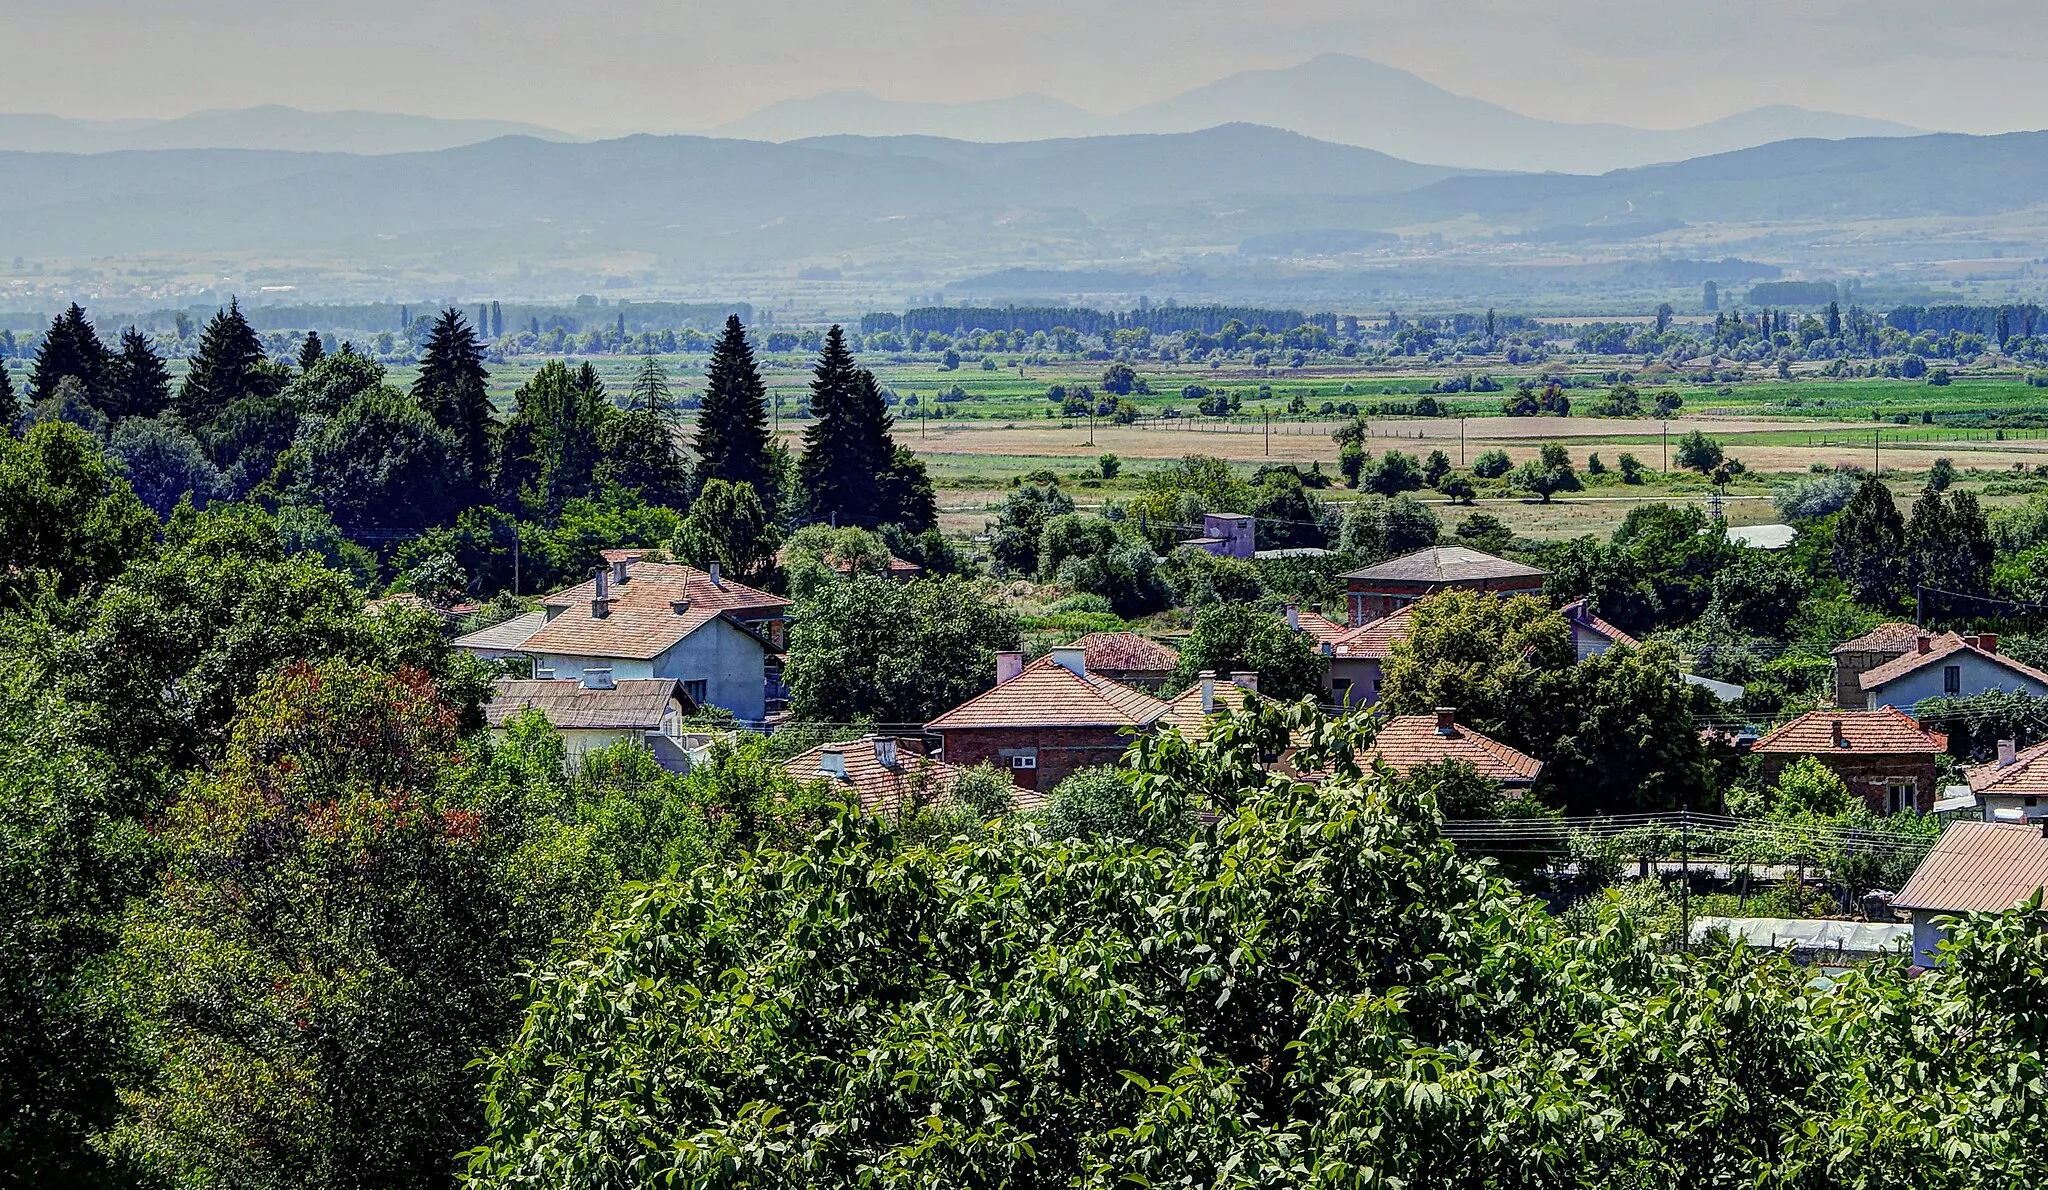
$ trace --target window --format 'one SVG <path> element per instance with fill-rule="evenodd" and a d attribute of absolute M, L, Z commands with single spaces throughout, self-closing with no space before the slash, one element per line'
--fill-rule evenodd
<path fill-rule="evenodd" d="M 1960 666 L 1950 665 L 1943 668 L 1943 684 L 1944 694 L 1950 696 L 1958 696 L 1961 692 L 1961 673 Z"/>
<path fill-rule="evenodd" d="M 1037 757 L 1033 755 L 1015 755 L 1010 758 L 1010 767 L 1015 770 L 1035 770 L 1037 766 Z"/>
<path fill-rule="evenodd" d="M 688 680 L 683 683 L 684 689 L 691 701 L 700 707 L 704 706 L 708 699 L 708 680 Z"/>
<path fill-rule="evenodd" d="M 1353 683 L 1352 679 L 1346 678 L 1332 679 L 1332 689 L 1337 705 L 1349 705 Z"/>
<path fill-rule="evenodd" d="M 1917 780 L 1910 778 L 1893 777 L 1886 780 L 1888 812 L 1895 815 L 1917 812 Z"/>

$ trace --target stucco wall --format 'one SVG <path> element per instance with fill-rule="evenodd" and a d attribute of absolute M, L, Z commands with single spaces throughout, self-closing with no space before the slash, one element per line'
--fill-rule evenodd
<path fill-rule="evenodd" d="M 742 720 L 756 721 L 765 718 L 765 651 L 759 639 L 721 618 L 705 625 L 656 659 L 652 676 L 673 678 L 683 682 L 704 681 L 706 685 L 705 703 L 727 710 Z"/>
<path fill-rule="evenodd" d="M 1945 696 L 1944 670 L 1951 665 L 1960 669 L 1961 695 L 1968 696 L 1994 691 L 2019 690 L 2034 696 L 2048 695 L 2048 685 L 2014 672 L 1986 657 L 1974 653 L 1959 652 L 1911 673 L 1903 675 L 1884 686 L 1868 691 L 1869 709 L 1891 706 L 1910 711 L 1919 700 Z"/>
<path fill-rule="evenodd" d="M 1914 954 L 1914 963 L 1924 967 L 1940 966 L 1937 949 L 1946 936 L 1946 931 L 1934 925 L 1934 919 L 1942 915 L 1930 910 L 1913 910 L 1912 914 Z"/>
<path fill-rule="evenodd" d="M 1329 661 L 1326 688 L 1330 691 L 1333 703 L 1337 699 L 1338 683 L 1349 678 L 1351 685 L 1348 695 L 1348 705 L 1359 708 L 1370 707 L 1378 701 L 1378 686 L 1383 677 L 1379 660 L 1332 657 Z"/>

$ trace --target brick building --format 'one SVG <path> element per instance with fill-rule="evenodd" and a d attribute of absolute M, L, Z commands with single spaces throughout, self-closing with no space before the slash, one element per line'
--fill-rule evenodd
<path fill-rule="evenodd" d="M 962 769 L 987 760 L 1009 770 L 1020 789 L 1049 791 L 1068 775 L 1083 768 L 1115 763 L 1129 746 L 1133 733 L 1149 730 L 1168 711 L 1168 704 L 1148 693 L 1088 671 L 1085 648 L 1065 645 L 1026 667 L 1020 653 L 999 653 L 996 687 L 932 720 L 926 729 L 940 737 L 944 761 Z"/>
<path fill-rule="evenodd" d="M 1541 593 L 1547 571 L 1460 546 L 1439 546 L 1421 550 L 1343 575 L 1347 585 L 1348 620 L 1354 628 L 1385 617 L 1439 590 L 1462 589 L 1495 593 L 1504 596 Z"/>
<path fill-rule="evenodd" d="M 1864 708 L 1865 698 L 1860 682 L 1864 674 L 1901 657 L 1914 650 L 1922 633 L 1919 627 L 1911 623 L 1894 622 L 1883 624 L 1863 635 L 1836 646 L 1832 651 L 1835 670 L 1835 704 L 1847 708 Z"/>
<path fill-rule="evenodd" d="M 1906 713 L 1890 707 L 1873 710 L 1822 709 L 1797 717 L 1760 738 L 1751 750 L 1760 758 L 1762 778 L 1774 785 L 1786 768 L 1804 756 L 1814 756 L 1844 779 L 1852 795 L 1861 797 L 1874 813 L 1932 812 L 1938 792 L 1937 757 L 1947 750 L 1947 737 L 1928 730 Z"/>

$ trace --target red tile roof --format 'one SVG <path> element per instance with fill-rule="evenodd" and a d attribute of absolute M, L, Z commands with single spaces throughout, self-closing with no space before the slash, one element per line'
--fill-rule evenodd
<path fill-rule="evenodd" d="M 1309 633 L 1318 645 L 1331 642 L 1351 631 L 1350 627 L 1314 612 L 1308 611 L 1298 611 L 1297 620 L 1300 630 Z"/>
<path fill-rule="evenodd" d="M 672 702 L 685 712 L 691 704 L 674 679 L 627 679 L 618 681 L 613 689 L 588 689 L 575 679 L 531 680 L 505 679 L 496 683 L 484 711 L 487 724 L 495 729 L 530 709 L 538 709 L 556 729 L 658 731 Z"/>
<path fill-rule="evenodd" d="M 1979 795 L 2024 796 L 2048 796 L 2048 741 L 2018 752 L 2010 765 L 2000 765 L 1996 761 L 1966 769 L 1966 778 L 1971 789 Z"/>
<path fill-rule="evenodd" d="M 722 615 L 730 614 L 734 619 L 779 617 L 789 602 L 730 580 L 715 582 L 704 572 L 684 565 L 640 562 L 631 565 L 627 582 L 610 584 L 610 614 L 599 618 L 590 605 L 595 592 L 595 579 L 542 598 L 541 604 L 555 614 L 521 646 L 528 653 L 650 660 Z"/>
<path fill-rule="evenodd" d="M 1395 717 L 1381 728 L 1367 757 L 1385 762 L 1397 775 L 1405 777 L 1417 767 L 1454 757 L 1470 763 L 1482 776 L 1509 785 L 1525 785 L 1533 782 L 1543 769 L 1540 761 L 1463 725 L 1452 723 L 1448 735 L 1440 733 L 1438 717 L 1433 714 Z"/>
<path fill-rule="evenodd" d="M 894 765 L 883 765 L 877 754 L 877 738 L 871 735 L 851 741 L 821 744 L 788 760 L 784 766 L 786 772 L 799 781 L 828 781 L 841 796 L 856 800 L 866 811 L 898 810 L 916 794 L 929 803 L 943 802 L 950 796 L 951 788 L 961 770 L 950 764 L 899 747 Z M 825 770 L 821 762 L 826 751 L 838 751 L 846 774 L 842 777 Z"/>
<path fill-rule="evenodd" d="M 1451 585 L 1509 578 L 1543 578 L 1547 571 L 1462 546 L 1438 546 L 1427 548 L 1340 576 L 1347 580 L 1369 583 L 1382 582 L 1402 584 Z"/>
<path fill-rule="evenodd" d="M 1801 715 L 1761 737 L 1752 748 L 1753 752 L 1822 756 L 1844 752 L 1871 755 L 1935 754 L 1947 750 L 1946 736 L 1923 728 L 1918 721 L 1897 708 L 1887 707 L 1874 710 L 1818 710 Z M 1834 740 L 1834 723 L 1840 721 L 1847 748 L 1836 747 Z"/>
<path fill-rule="evenodd" d="M 1090 726 L 1147 727 L 1165 713 L 1167 704 L 1151 695 L 1093 673 L 1084 678 L 1057 664 L 1049 654 L 1026 667 L 1022 674 L 946 712 L 927 726 L 933 730 L 1015 727 Z"/>
<path fill-rule="evenodd" d="M 610 584 L 610 593 L 616 605 L 636 598 L 665 603 L 683 598 L 696 607 L 733 611 L 748 619 L 746 613 L 759 613 L 764 617 L 783 613 L 791 601 L 747 586 L 728 577 L 714 583 L 709 573 L 680 563 L 631 562 L 627 582 Z M 595 578 L 541 598 L 539 602 L 546 607 L 582 606 L 587 608 L 595 593 Z"/>
<path fill-rule="evenodd" d="M 1085 649 L 1086 665 L 1090 671 L 1147 673 L 1163 675 L 1172 671 L 1178 664 L 1180 653 L 1172 647 L 1136 633 L 1127 631 L 1090 634 L 1073 643 Z"/>
<path fill-rule="evenodd" d="M 1202 702 L 1202 689 L 1199 683 L 1170 701 L 1166 712 L 1155 722 L 1158 729 L 1174 728 L 1190 743 L 1200 743 L 1208 734 L 1211 717 L 1225 711 L 1238 712 L 1243 710 L 1247 697 L 1252 691 L 1232 681 L 1217 679 L 1213 688 L 1213 709 L 1204 712 Z"/>
<path fill-rule="evenodd" d="M 1854 652 L 1870 652 L 1900 654 L 1912 651 L 1922 630 L 1914 623 L 1888 622 L 1863 635 L 1838 645 L 1831 651 L 1835 654 Z"/>
<path fill-rule="evenodd" d="M 1947 912 L 1995 912 L 2007 910 L 2048 884 L 2048 840 L 2037 825 L 1956 821 L 1947 826 L 1939 841 L 1893 900 L 1894 907 Z"/>
<path fill-rule="evenodd" d="M 1859 682 L 1862 689 L 1871 690 L 1926 667 L 1943 661 L 1959 653 L 1970 653 L 2016 674 L 2047 685 L 2048 674 L 1998 653 L 1983 651 L 1970 640 L 1950 631 L 1934 638 L 1927 653 L 1918 653 L 1916 637 L 1914 646 L 1901 656 L 1873 668 L 1862 675 Z"/>
<path fill-rule="evenodd" d="M 1588 628 L 1618 645 L 1638 647 L 1639 641 L 1591 612 L 1589 599 L 1582 598 L 1565 605 L 1561 610 L 1567 619 Z"/>
<path fill-rule="evenodd" d="M 1390 656 L 1394 644 L 1407 637 L 1412 627 L 1412 619 L 1416 604 L 1410 604 L 1380 619 L 1346 631 L 1330 642 L 1333 656 L 1341 658 L 1384 660 Z"/>

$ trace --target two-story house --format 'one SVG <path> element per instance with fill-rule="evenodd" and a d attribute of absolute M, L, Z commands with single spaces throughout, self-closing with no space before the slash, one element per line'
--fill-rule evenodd
<path fill-rule="evenodd" d="M 1347 608 L 1350 625 L 1358 627 L 1390 615 L 1440 590 L 1461 589 L 1494 593 L 1502 597 L 1541 593 L 1548 572 L 1462 546 L 1434 546 L 1342 575 L 1347 585 Z"/>
<path fill-rule="evenodd" d="M 485 719 L 494 736 L 502 736 L 512 720 L 530 712 L 539 712 L 562 736 L 567 764 L 574 768 L 591 751 L 627 741 L 649 747 L 665 769 L 687 773 L 693 741 L 681 731 L 681 720 L 698 709 L 674 679 L 629 679 L 613 682 L 594 669 L 585 679 L 499 680 L 484 708 Z"/>
<path fill-rule="evenodd" d="M 1918 634 L 1906 652 L 1861 674 L 1858 680 L 1863 706 L 1911 708 L 1924 699 L 1940 697 L 1967 697 L 1995 691 L 2016 691 L 2037 697 L 2048 696 L 2048 674 L 1999 653 L 1997 634 L 1985 633 L 1966 637 L 1951 632 L 1935 636 Z"/>
<path fill-rule="evenodd" d="M 1050 791 L 1069 774 L 1084 768 L 1115 763 L 1129 746 L 1133 732 L 1149 730 L 1168 711 L 1168 704 L 1155 696 L 1089 671 L 1084 647 L 1062 645 L 1026 667 L 1021 653 L 998 653 L 995 687 L 928 722 L 926 730 L 940 736 L 944 761 L 963 768 L 988 761 L 1008 770 L 1020 789 Z"/>

